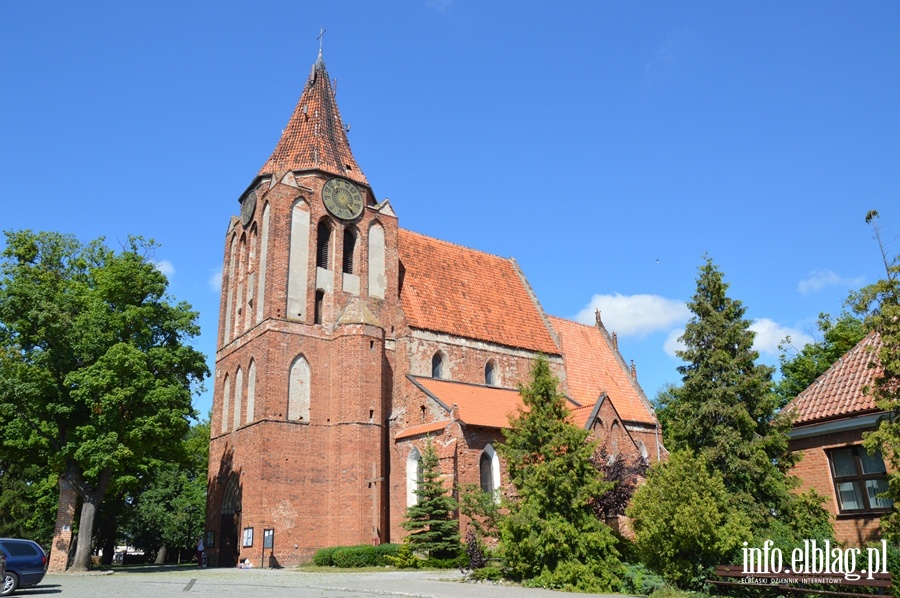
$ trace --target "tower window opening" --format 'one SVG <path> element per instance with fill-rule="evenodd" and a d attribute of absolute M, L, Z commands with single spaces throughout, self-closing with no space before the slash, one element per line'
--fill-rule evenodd
<path fill-rule="evenodd" d="M 354 274 L 354 254 L 356 242 L 356 236 L 353 230 L 348 228 L 344 230 L 343 237 L 343 272 L 347 274 Z"/>
<path fill-rule="evenodd" d="M 315 295 L 314 316 L 314 324 L 322 324 L 323 322 L 324 294 L 324 290 L 317 290 Z"/>
<path fill-rule="evenodd" d="M 318 268 L 329 269 L 330 238 L 331 238 L 331 227 L 327 221 L 321 221 L 317 228 L 317 243 L 316 264 Z"/>

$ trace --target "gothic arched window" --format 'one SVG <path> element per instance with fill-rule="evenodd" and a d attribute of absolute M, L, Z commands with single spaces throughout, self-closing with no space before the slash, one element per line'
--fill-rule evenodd
<path fill-rule="evenodd" d="M 288 411 L 288 420 L 309 421 L 310 417 L 310 382 L 311 374 L 309 364 L 302 355 L 296 358 L 291 366 L 289 380 Z"/>
<path fill-rule="evenodd" d="M 500 473 L 499 458 L 496 452 L 490 444 L 487 444 L 481 454 L 479 466 L 480 480 L 480 487 L 485 492 L 496 493 L 500 486 Z M 499 495 L 495 495 L 495 500 L 499 500 Z"/>
<path fill-rule="evenodd" d="M 495 366 L 493 360 L 489 360 L 486 364 L 484 374 L 485 380 L 485 384 L 491 386 L 496 386 L 495 373 Z"/>
<path fill-rule="evenodd" d="M 432 378 L 436 378 L 438 379 L 443 378 L 443 358 L 440 352 L 435 353 L 432 359 Z"/>
<path fill-rule="evenodd" d="M 422 460 L 420 452 L 416 447 L 412 447 L 409 453 L 406 464 L 407 482 L 407 505 L 410 506 L 417 504 L 418 500 L 417 491 L 421 480 L 422 470 Z"/>

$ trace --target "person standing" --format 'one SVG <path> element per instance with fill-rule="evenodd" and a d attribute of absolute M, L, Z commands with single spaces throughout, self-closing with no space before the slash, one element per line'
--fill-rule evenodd
<path fill-rule="evenodd" d="M 203 555 L 205 548 L 202 536 L 198 539 L 197 550 L 197 555 L 198 567 L 203 567 Z"/>

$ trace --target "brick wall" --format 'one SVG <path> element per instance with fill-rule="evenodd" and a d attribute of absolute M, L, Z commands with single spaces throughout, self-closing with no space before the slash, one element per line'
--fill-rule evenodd
<path fill-rule="evenodd" d="M 839 509 L 828 458 L 826 451 L 833 448 L 861 444 L 865 430 L 853 430 L 791 440 L 790 450 L 800 453 L 801 459 L 790 472 L 802 481 L 797 491 L 803 491 L 812 488 L 827 499 L 823 506 L 835 517 L 833 521 L 837 540 L 849 546 L 862 546 L 869 542 L 880 539 L 880 517 L 876 515 L 839 514 Z"/>

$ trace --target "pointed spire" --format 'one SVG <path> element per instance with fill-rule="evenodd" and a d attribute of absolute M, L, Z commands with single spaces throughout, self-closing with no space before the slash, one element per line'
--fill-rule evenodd
<path fill-rule="evenodd" d="M 260 170 L 260 175 L 283 171 L 317 170 L 343 177 L 364 185 L 369 184 L 352 154 L 322 55 L 321 48 L 299 101 L 272 154 Z"/>

